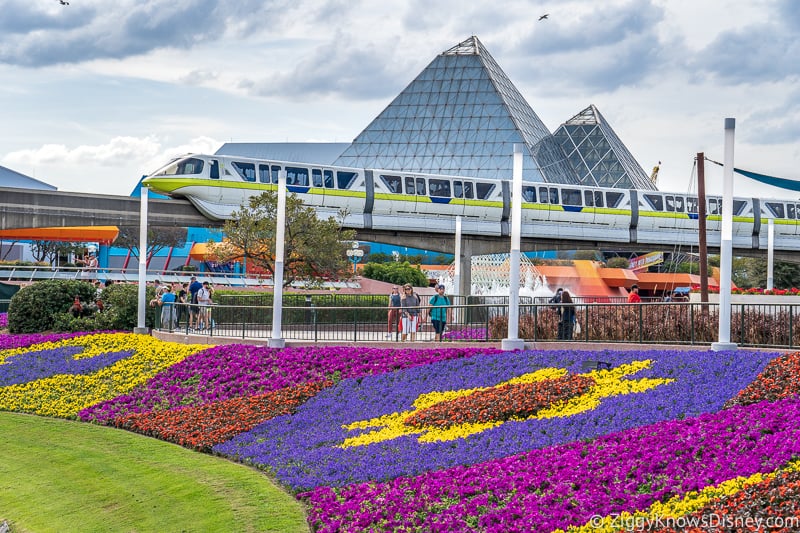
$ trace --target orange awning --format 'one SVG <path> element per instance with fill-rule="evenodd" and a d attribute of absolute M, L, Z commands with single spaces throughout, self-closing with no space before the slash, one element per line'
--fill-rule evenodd
<path fill-rule="evenodd" d="M 215 254 L 210 251 L 209 247 L 207 242 L 195 242 L 191 247 L 189 253 L 190 258 L 199 261 L 216 260 Z M 238 257 L 233 259 L 235 260 L 239 258 Z"/>
<path fill-rule="evenodd" d="M 119 229 L 115 226 L 79 226 L 75 227 L 57 227 L 35 228 L 24 228 L 0 230 L 0 239 L 11 240 L 38 240 L 72 242 L 98 242 L 104 244 L 110 244 L 116 239 L 119 233 Z"/>

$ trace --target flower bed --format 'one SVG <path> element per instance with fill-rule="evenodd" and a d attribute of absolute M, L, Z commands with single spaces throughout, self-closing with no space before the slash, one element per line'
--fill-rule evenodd
<path fill-rule="evenodd" d="M 800 353 L 674 351 L 670 350 L 510 352 L 449 348 L 430 350 L 324 347 L 276 349 L 248 346 L 183 346 L 128 333 L 68 336 L 0 336 L 0 408 L 105 423 L 229 457 L 269 471 L 309 506 L 309 523 L 314 531 L 617 531 L 644 523 L 653 531 L 690 531 L 692 521 L 711 517 L 798 519 L 782 530 L 799 530 L 800 464 Z"/>

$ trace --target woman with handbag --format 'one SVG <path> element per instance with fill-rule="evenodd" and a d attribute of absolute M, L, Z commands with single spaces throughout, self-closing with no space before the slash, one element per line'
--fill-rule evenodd
<path fill-rule="evenodd" d="M 401 308 L 400 308 L 402 323 L 402 331 L 401 340 L 404 341 L 410 336 L 410 341 L 415 341 L 416 333 L 419 324 L 420 306 L 420 299 L 418 295 L 413 292 L 413 287 L 409 284 L 403 285 L 403 295 L 401 299 Z"/>

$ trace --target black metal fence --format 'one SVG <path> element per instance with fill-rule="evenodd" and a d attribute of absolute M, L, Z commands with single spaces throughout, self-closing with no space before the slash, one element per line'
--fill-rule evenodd
<path fill-rule="evenodd" d="M 718 340 L 719 304 L 681 303 L 654 303 L 632 304 L 614 303 L 577 303 L 573 307 L 576 320 L 568 325 L 562 318 L 562 308 L 546 303 L 527 303 L 520 306 L 519 337 L 528 341 L 566 341 L 632 343 L 708 344 Z M 332 295 L 330 301 L 311 300 L 300 305 L 285 305 L 282 310 L 282 337 L 291 340 L 316 341 L 369 342 L 402 339 L 399 321 L 395 318 L 390 322 L 389 308 L 385 305 L 363 305 L 371 302 L 362 296 L 357 305 L 332 305 L 346 303 L 346 295 Z M 161 308 L 155 308 L 157 329 L 245 339 L 268 339 L 272 335 L 273 307 L 252 302 L 248 305 L 215 304 L 209 308 L 209 317 L 201 323 L 189 323 L 189 306 L 180 304 L 179 321 L 161 320 Z M 730 341 L 743 346 L 795 347 L 800 345 L 800 304 L 766 305 L 732 304 Z M 443 337 L 445 341 L 495 341 L 507 337 L 508 317 L 508 299 L 499 298 L 496 302 L 451 305 L 446 332 Z M 423 311 L 420 329 L 415 334 L 416 340 L 433 340 L 434 333 L 429 316 Z M 385 303 L 386 297 L 376 296 L 374 302 Z"/>

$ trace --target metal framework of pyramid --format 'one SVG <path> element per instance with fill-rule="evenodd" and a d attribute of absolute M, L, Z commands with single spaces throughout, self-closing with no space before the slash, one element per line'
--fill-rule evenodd
<path fill-rule="evenodd" d="M 653 189 L 644 172 L 594 106 L 589 107 L 595 113 L 596 131 L 586 133 L 584 142 L 570 122 L 582 116 L 583 112 L 561 126 L 556 135 L 552 134 L 478 39 L 474 35 L 439 55 L 366 127 L 335 161 L 337 165 L 511 180 L 513 161 L 513 144 L 523 145 L 523 180 L 527 181 Z M 603 142 L 612 148 L 600 153 Z"/>
<path fill-rule="evenodd" d="M 621 188 L 634 188 L 651 190 L 655 187 L 644 171 L 595 106 L 591 105 L 560 126 L 554 134 L 555 139 L 566 157 L 567 162 L 581 185 Z"/>
<path fill-rule="evenodd" d="M 563 162 L 563 155 L 550 165 L 545 176 L 532 155 L 533 147 L 552 137 L 551 133 L 477 38 L 473 36 L 437 56 L 357 137 L 335 162 L 340 165 L 492 178 L 511 179 L 513 144 L 520 144 L 528 148 L 523 154 L 523 179 L 527 181 L 545 181 L 577 183 L 568 167 Z"/>

